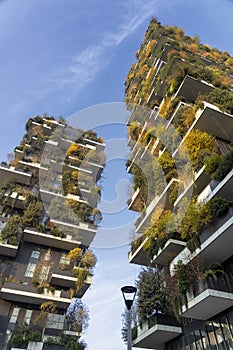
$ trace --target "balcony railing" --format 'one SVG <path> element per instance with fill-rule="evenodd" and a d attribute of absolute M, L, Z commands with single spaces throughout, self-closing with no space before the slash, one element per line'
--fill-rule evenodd
<path fill-rule="evenodd" d="M 15 257 L 17 254 L 19 245 L 13 245 L 6 243 L 0 241 L 0 255 L 2 255 L 10 257 Z"/>
<path fill-rule="evenodd" d="M 160 265 L 166 265 L 166 258 L 170 256 L 176 256 L 185 248 L 186 244 L 186 242 L 180 240 L 174 239 L 168 239 L 168 240 L 163 247 L 158 250 L 157 254 L 155 254 L 152 260 L 152 263 Z"/>
<path fill-rule="evenodd" d="M 206 320 L 232 306 L 233 304 L 232 282 L 228 281 L 227 277 L 220 277 L 216 280 L 212 279 L 208 279 L 203 281 L 198 281 L 195 283 L 191 292 L 187 293 L 187 302 L 182 304 L 182 311 L 181 315 L 184 317 Z"/>
<path fill-rule="evenodd" d="M 53 293 L 48 291 L 40 294 L 36 290 L 36 288 L 31 285 L 26 285 L 21 283 L 11 282 L 5 282 L 0 291 L 0 297 L 3 299 L 12 301 L 17 302 L 29 304 L 39 305 L 44 302 L 51 301 L 55 302 L 58 307 L 63 309 L 67 308 L 71 301 L 69 296 L 69 292 L 61 290 L 55 290 Z"/>
<path fill-rule="evenodd" d="M 142 236 L 139 239 L 141 243 L 132 248 L 132 249 L 129 253 L 129 262 L 135 264 L 141 265 L 144 266 L 151 266 L 151 261 L 148 256 L 145 250 L 144 251 L 144 246 L 146 242 L 149 239 Z"/>
<path fill-rule="evenodd" d="M 139 233 L 143 233 L 149 225 L 151 216 L 157 206 L 162 205 L 164 209 L 168 209 L 167 210 L 172 208 L 172 206 L 169 200 L 169 197 L 173 186 L 176 182 L 180 183 L 178 179 L 173 178 L 166 186 L 162 193 L 160 195 L 156 195 L 154 198 L 150 203 L 146 209 L 140 216 L 136 223 L 136 232 Z"/>
<path fill-rule="evenodd" d="M 221 263 L 232 256 L 233 236 L 232 234 L 233 230 L 233 207 L 230 207 L 226 214 L 217 219 L 210 225 L 200 234 L 200 241 L 201 245 L 191 254 L 187 247 L 179 254 L 177 255 L 171 263 L 170 268 L 171 272 L 173 270 L 173 266 L 180 260 L 181 260 L 186 264 L 190 262 L 193 259 L 198 256 L 202 259 L 203 263 L 207 266 L 213 262 Z"/>
<path fill-rule="evenodd" d="M 69 235 L 66 236 L 66 238 L 63 238 L 55 236 L 50 233 L 43 233 L 34 228 L 26 228 L 24 231 L 23 240 L 29 242 L 37 244 L 66 250 L 70 250 L 75 248 L 81 245 L 81 244 L 80 240 Z"/>
<path fill-rule="evenodd" d="M 154 349 L 162 350 L 165 343 L 181 334 L 182 334 L 182 329 L 174 316 L 158 314 L 151 317 L 145 322 L 140 326 L 138 326 L 136 332 L 133 332 L 133 346 L 141 348 Z"/>
<path fill-rule="evenodd" d="M 1 185 L 10 178 L 14 178 L 18 181 L 17 182 L 22 184 L 29 185 L 30 183 L 31 178 L 32 174 L 16 168 L 12 166 L 6 166 L 2 165 L 1 167 L 0 165 L 0 185 Z"/>

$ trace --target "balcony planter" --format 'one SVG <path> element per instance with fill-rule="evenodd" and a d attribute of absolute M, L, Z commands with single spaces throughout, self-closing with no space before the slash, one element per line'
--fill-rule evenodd
<path fill-rule="evenodd" d="M 209 319 L 215 315 L 219 313 L 232 306 L 233 302 L 233 294 L 226 280 L 222 278 L 218 278 L 217 280 L 200 280 L 195 283 L 191 292 L 186 293 L 187 302 L 182 301 L 182 305 L 181 316 L 191 318 L 205 320 Z"/>
<path fill-rule="evenodd" d="M 152 260 L 152 263 L 162 265 L 167 265 L 167 259 L 169 259 L 169 257 L 173 257 L 178 255 L 185 247 L 187 243 L 181 240 L 171 238 L 166 241 L 166 243 L 160 248 L 159 248 L 157 252 L 154 256 Z"/>
<path fill-rule="evenodd" d="M 162 350 L 166 342 L 174 338 L 182 333 L 182 329 L 180 325 L 174 316 L 159 314 L 152 316 L 145 322 L 140 326 L 137 327 L 137 331 L 133 330 L 133 346 L 145 348 L 150 349 L 155 349 Z"/>

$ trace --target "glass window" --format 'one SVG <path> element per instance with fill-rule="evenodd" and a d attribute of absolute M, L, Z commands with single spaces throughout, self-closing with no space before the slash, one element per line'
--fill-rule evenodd
<path fill-rule="evenodd" d="M 40 251 L 35 250 L 37 251 L 32 251 L 31 256 L 31 258 L 38 259 L 39 259 L 40 253 Z"/>
<path fill-rule="evenodd" d="M 46 327 L 48 328 L 63 329 L 64 325 L 65 315 L 62 315 L 49 313 L 47 319 L 46 323 Z"/>
<path fill-rule="evenodd" d="M 70 264 L 70 259 L 67 259 L 66 254 L 63 254 L 60 259 L 59 264 L 60 268 L 69 266 Z"/>
<path fill-rule="evenodd" d="M 232 338 L 231 331 L 229 327 L 228 321 L 225 314 L 225 316 L 220 317 L 220 319 L 222 330 L 225 340 L 226 346 L 227 348 L 232 350 L 233 348 L 233 343 Z"/>
<path fill-rule="evenodd" d="M 32 314 L 32 310 L 26 310 L 25 317 L 24 318 L 24 322 L 28 325 L 30 325 L 31 318 Z"/>
<path fill-rule="evenodd" d="M 221 325 L 220 322 L 216 321 L 214 322 L 213 323 L 215 328 L 215 332 L 218 344 L 218 349 L 220 350 L 224 350 L 229 349 L 226 346 L 223 332 L 222 331 Z"/>
<path fill-rule="evenodd" d="M 195 337 L 193 333 L 190 333 L 188 336 L 189 345 L 191 350 L 196 350 Z"/>
<path fill-rule="evenodd" d="M 14 308 L 11 315 L 10 322 L 12 323 L 16 323 L 20 309 L 21 308 L 15 307 Z"/>
<path fill-rule="evenodd" d="M 210 349 L 214 349 L 213 350 L 218 348 L 217 343 L 215 332 L 215 328 L 213 323 L 211 321 L 206 327 L 208 334 L 209 341 L 210 345 Z"/>
<path fill-rule="evenodd" d="M 197 350 L 202 350 L 203 348 L 202 342 L 202 338 L 200 330 L 197 330 L 193 333 L 195 334 L 196 346 Z"/>
<path fill-rule="evenodd" d="M 25 277 L 33 277 L 34 272 L 36 267 L 36 264 L 34 263 L 29 263 L 26 270 L 25 275 Z"/>
<path fill-rule="evenodd" d="M 229 324 L 232 335 L 233 337 L 233 311 L 232 311 L 228 313 L 227 316 L 227 317 Z"/>

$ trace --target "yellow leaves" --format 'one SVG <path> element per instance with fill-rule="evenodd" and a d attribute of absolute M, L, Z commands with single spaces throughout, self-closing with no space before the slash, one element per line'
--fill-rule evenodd
<path fill-rule="evenodd" d="M 172 98 L 170 97 L 166 97 L 168 98 L 165 98 L 161 105 L 159 113 L 159 115 L 163 117 L 168 118 L 170 115 L 171 109 L 170 111 L 171 104 L 171 100 Z"/>
<path fill-rule="evenodd" d="M 196 108 L 192 106 L 190 106 L 186 108 L 183 113 L 184 120 L 184 124 L 188 129 L 191 126 L 195 118 L 196 110 Z"/>
<path fill-rule="evenodd" d="M 206 155 L 208 155 L 217 152 L 217 147 L 216 142 L 214 137 L 206 133 L 199 130 L 192 130 L 188 135 L 184 142 L 184 143 L 187 148 L 188 149 L 190 158 L 195 168 L 199 168 L 203 165 L 203 161 Z"/>
<path fill-rule="evenodd" d="M 44 136 L 43 127 L 38 125 L 34 126 L 32 128 L 32 136 L 38 136 L 42 137 Z"/>
<path fill-rule="evenodd" d="M 66 156 L 74 155 L 77 154 L 80 148 L 76 143 L 72 143 L 72 144 L 68 150 L 67 151 Z"/>
<path fill-rule="evenodd" d="M 87 250 L 89 251 L 86 251 L 82 259 L 81 263 L 82 267 L 89 269 L 95 267 L 97 260 L 96 256 L 95 256 L 91 250 Z"/>
<path fill-rule="evenodd" d="M 73 249 L 68 253 L 67 258 L 68 259 L 75 261 L 80 261 L 82 257 L 82 249 L 78 247 Z"/>

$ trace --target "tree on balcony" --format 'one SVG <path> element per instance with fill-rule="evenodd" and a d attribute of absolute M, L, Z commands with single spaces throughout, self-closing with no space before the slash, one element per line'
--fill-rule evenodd
<path fill-rule="evenodd" d="M 16 245 L 19 243 L 21 236 L 22 232 L 22 228 L 21 223 L 22 223 L 21 218 L 18 214 L 14 214 L 9 220 L 4 227 L 1 232 L 0 239 L 3 241 L 7 241 L 8 244 Z"/>
<path fill-rule="evenodd" d="M 73 298 L 71 303 L 68 308 L 66 314 L 66 320 L 71 329 L 76 330 L 74 331 L 80 332 L 84 331 L 88 328 L 89 322 L 89 312 L 87 307 L 83 304 L 82 300 L 77 298 Z"/>
<path fill-rule="evenodd" d="M 140 322 L 145 322 L 151 315 L 158 313 L 166 313 L 168 310 L 168 302 L 167 298 L 166 291 L 163 285 L 163 280 L 161 274 L 157 269 L 149 268 L 145 268 L 140 271 L 137 281 L 136 279 L 136 286 L 138 290 L 137 295 L 136 303 L 138 316 Z"/>
<path fill-rule="evenodd" d="M 44 209 L 42 202 L 38 201 L 34 196 L 34 199 L 30 202 L 29 203 L 24 212 L 22 219 L 22 224 L 24 228 L 27 227 L 36 227 L 41 221 Z"/>

